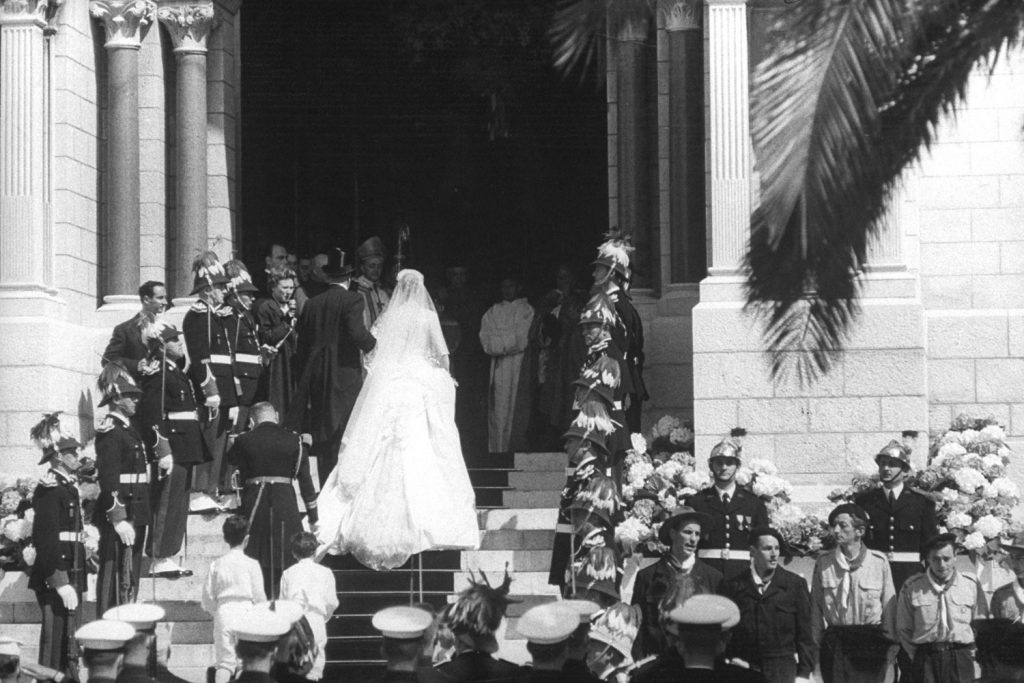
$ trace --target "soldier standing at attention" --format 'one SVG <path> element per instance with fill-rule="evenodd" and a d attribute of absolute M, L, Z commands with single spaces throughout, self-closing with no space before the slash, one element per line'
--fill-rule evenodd
<path fill-rule="evenodd" d="M 741 464 L 742 448 L 734 439 L 726 438 L 712 449 L 708 462 L 714 481 L 713 485 L 686 499 L 686 505 L 709 516 L 710 522 L 704 530 L 704 538 L 696 556 L 723 575 L 728 580 L 748 571 L 750 566 L 749 533 L 754 528 L 769 526 L 769 520 L 765 504 L 759 497 L 736 484 L 735 478 Z"/>
<path fill-rule="evenodd" d="M 255 402 L 263 367 L 263 358 L 261 348 L 258 322 L 252 309 L 255 297 L 259 293 L 242 261 L 235 260 L 225 263 L 225 272 L 230 278 L 227 288 L 226 303 L 233 315 L 230 327 L 233 368 L 237 405 L 234 409 L 228 409 L 232 425 L 231 434 L 240 434 L 247 424 L 251 407 Z"/>
<path fill-rule="evenodd" d="M 898 592 L 906 579 L 921 571 L 921 554 L 925 543 L 937 534 L 937 523 L 934 503 L 923 495 L 906 487 L 905 482 L 910 469 L 910 450 L 893 439 L 875 457 L 882 487 L 862 493 L 855 501 L 869 516 L 871 534 L 864 537 L 868 547 L 883 552 L 889 561 L 895 590 Z"/>
<path fill-rule="evenodd" d="M 173 559 L 181 550 L 185 534 L 188 510 L 188 485 L 196 465 L 203 463 L 205 456 L 194 388 L 184 371 L 185 347 L 178 330 L 168 323 L 158 321 L 144 330 L 151 354 L 155 361 L 153 371 L 144 374 L 142 382 L 143 395 L 139 407 L 139 422 L 142 426 L 142 437 L 149 450 L 151 459 L 157 461 L 156 480 L 152 487 L 153 507 L 152 529 L 147 550 L 154 560 L 150 570 L 152 576 L 167 578 L 190 576 L 192 572 L 179 566 Z"/>
<path fill-rule="evenodd" d="M 67 673 L 77 665 L 77 656 L 72 654 L 76 614 L 86 583 L 85 553 L 81 535 L 83 526 L 77 485 L 78 475 L 84 468 L 78 457 L 79 442 L 63 432 L 57 412 L 45 416 L 30 432 L 31 439 L 44 451 L 39 464 L 50 467 L 41 478 L 34 492 L 32 503 L 34 513 L 32 537 L 37 556 L 30 569 L 28 587 L 34 592 L 41 611 L 41 624 L 38 662 L 44 666 Z"/>
<path fill-rule="evenodd" d="M 100 534 L 98 554 L 99 562 L 96 591 L 97 613 L 102 614 L 113 606 L 134 601 L 137 596 L 146 533 L 150 520 L 149 464 L 141 437 L 131 425 L 131 419 L 136 413 L 141 391 L 119 365 L 111 363 L 106 366 L 98 384 L 105 395 L 99 407 L 109 406 L 108 414 L 97 428 L 96 444 L 96 463 L 100 493 L 96 503 L 97 515 L 93 517 Z"/>
<path fill-rule="evenodd" d="M 232 312 L 224 303 L 228 278 L 215 253 L 206 252 L 193 262 L 194 282 L 192 294 L 200 297 L 185 314 L 182 325 L 189 361 L 189 371 L 193 384 L 200 389 L 206 400 L 201 414 L 204 446 L 209 457 L 194 472 L 192 491 L 197 494 L 191 502 L 191 511 L 219 510 L 220 506 L 216 499 L 224 477 L 223 460 L 227 438 L 231 426 L 229 412 L 237 403 L 230 339 Z"/>

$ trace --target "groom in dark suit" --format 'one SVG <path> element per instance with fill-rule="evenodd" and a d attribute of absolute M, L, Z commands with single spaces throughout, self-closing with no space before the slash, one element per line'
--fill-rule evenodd
<path fill-rule="evenodd" d="M 329 254 L 328 262 L 322 269 L 329 283 L 327 290 L 309 300 L 303 308 L 298 325 L 298 342 L 296 361 L 300 379 L 286 421 L 288 428 L 312 434 L 314 444 L 311 453 L 317 457 L 321 486 L 335 465 L 342 437 L 362 384 L 360 352 L 367 353 L 375 347 L 377 341 L 366 328 L 363 319 L 364 298 L 358 293 L 348 290 L 352 267 L 345 264 L 345 252 L 335 248 Z"/>

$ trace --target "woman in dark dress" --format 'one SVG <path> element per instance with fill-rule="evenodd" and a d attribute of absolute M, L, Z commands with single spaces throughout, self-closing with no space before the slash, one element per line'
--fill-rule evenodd
<path fill-rule="evenodd" d="M 269 272 L 267 285 L 270 296 L 257 301 L 253 308 L 259 327 L 260 341 L 269 360 L 269 367 L 261 376 L 260 400 L 268 400 L 283 416 L 287 411 L 295 383 L 292 363 L 297 345 L 296 322 L 296 304 L 293 296 L 295 288 L 295 273 L 287 266 L 277 266 Z"/>

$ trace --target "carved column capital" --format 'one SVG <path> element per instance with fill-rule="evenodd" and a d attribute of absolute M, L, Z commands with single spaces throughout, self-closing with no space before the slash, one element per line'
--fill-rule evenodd
<path fill-rule="evenodd" d="M 172 38 L 175 53 L 206 53 L 206 38 L 213 26 L 215 14 L 213 2 L 201 0 L 197 2 L 168 2 L 160 5 L 157 11 L 157 18 L 168 30 Z"/>
<path fill-rule="evenodd" d="M 32 24 L 44 28 L 47 34 L 53 34 L 56 30 L 57 17 L 65 4 L 65 0 L 0 0 L 0 24 Z"/>
<path fill-rule="evenodd" d="M 669 31 L 698 30 L 702 29 L 702 4 L 700 0 L 662 0 L 659 4 L 658 11 L 661 16 L 665 29 Z"/>
<path fill-rule="evenodd" d="M 152 24 L 157 4 L 152 0 L 92 0 L 89 5 L 92 16 L 102 21 L 105 29 L 107 40 L 105 47 L 109 49 L 125 48 L 140 49 L 142 39 Z"/>

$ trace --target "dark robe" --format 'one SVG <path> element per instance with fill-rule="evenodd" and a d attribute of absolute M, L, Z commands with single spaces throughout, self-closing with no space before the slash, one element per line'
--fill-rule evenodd
<path fill-rule="evenodd" d="M 344 431 L 362 384 L 360 352 L 370 352 L 377 342 L 363 324 L 363 296 L 338 285 L 332 285 L 328 290 L 307 302 L 300 317 L 296 364 L 301 373 L 285 424 L 296 430 L 311 433 L 314 443 L 313 452 L 319 459 L 321 484 L 336 464 L 338 452 Z"/>
<path fill-rule="evenodd" d="M 288 310 L 272 298 L 262 298 L 254 304 L 253 311 L 259 326 L 260 343 L 278 350 L 261 376 L 261 386 L 258 394 L 259 400 L 268 400 L 281 415 L 287 415 L 295 385 L 294 358 L 297 348 L 296 319 Z"/>

